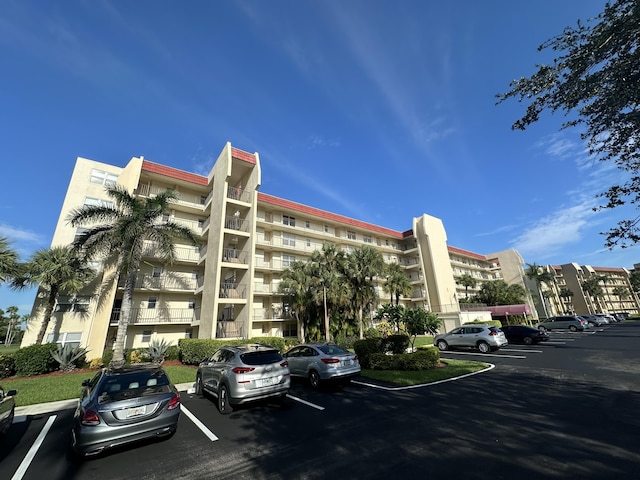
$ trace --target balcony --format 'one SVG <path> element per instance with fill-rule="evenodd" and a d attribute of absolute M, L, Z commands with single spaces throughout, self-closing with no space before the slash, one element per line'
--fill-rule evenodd
<path fill-rule="evenodd" d="M 229 216 L 225 218 L 224 227 L 226 229 L 245 232 L 249 233 L 250 227 L 250 221 L 234 216 Z"/>
<path fill-rule="evenodd" d="M 176 195 L 176 199 L 172 200 L 171 203 L 195 209 L 199 211 L 203 211 L 206 203 L 211 194 L 209 192 L 209 196 L 182 192 L 174 189 L 173 191 Z M 166 187 L 161 187 L 141 184 L 134 190 L 134 194 L 145 197 L 154 197 L 165 192 L 170 188 Z"/>
<path fill-rule="evenodd" d="M 223 251 L 223 262 L 240 264 L 247 265 L 248 263 L 248 257 L 247 253 L 237 249 L 229 248 L 224 248 Z"/>
<path fill-rule="evenodd" d="M 132 308 L 130 314 L 129 325 L 136 324 L 190 324 L 200 319 L 200 309 L 186 308 Z M 110 325 L 116 325 L 120 319 L 121 308 L 114 308 L 111 313 L 110 320 Z"/>
<path fill-rule="evenodd" d="M 175 260 L 179 262 L 195 263 L 200 260 L 200 249 L 197 247 L 181 246 L 177 246 L 174 248 L 175 256 Z M 144 257 L 161 258 L 161 255 L 157 246 L 152 242 L 146 241 L 144 244 L 142 253 Z"/>
<path fill-rule="evenodd" d="M 244 338 L 244 325 L 240 322 L 232 320 L 228 320 L 224 321 L 218 321 L 216 328 L 216 338 Z"/>
<path fill-rule="evenodd" d="M 133 288 L 138 289 L 159 290 L 170 291 L 195 291 L 198 285 L 198 279 L 190 276 L 184 276 L 168 275 L 164 274 L 159 276 L 155 276 L 146 274 L 148 275 L 138 275 Z M 124 287 L 125 279 L 120 277 L 118 284 L 119 287 Z"/>
<path fill-rule="evenodd" d="M 242 285 L 234 283 L 223 283 L 220 289 L 220 298 L 233 299 L 246 299 L 246 288 Z"/>
<path fill-rule="evenodd" d="M 252 192 L 239 187 L 235 187 L 229 186 L 227 189 L 227 198 L 234 200 L 240 201 L 246 203 L 251 203 L 252 197 Z"/>

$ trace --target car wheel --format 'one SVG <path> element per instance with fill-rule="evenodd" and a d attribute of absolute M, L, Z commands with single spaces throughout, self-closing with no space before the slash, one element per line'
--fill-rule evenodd
<path fill-rule="evenodd" d="M 200 375 L 197 375 L 195 385 L 195 391 L 196 395 L 202 395 L 203 393 L 202 379 Z"/>
<path fill-rule="evenodd" d="M 533 339 L 530 337 L 524 337 L 523 341 L 525 345 L 531 345 L 533 343 Z"/>
<path fill-rule="evenodd" d="M 320 376 L 317 371 L 313 370 L 311 370 L 308 376 L 310 384 L 312 388 L 318 388 L 320 384 L 321 378 L 320 380 Z"/>
<path fill-rule="evenodd" d="M 228 387 L 224 384 L 220 386 L 218 393 L 218 409 L 222 415 L 227 415 L 232 412 L 232 408 L 229 402 L 229 394 Z"/>
<path fill-rule="evenodd" d="M 480 352 L 483 353 L 488 353 L 492 350 L 491 349 L 490 345 L 486 342 L 482 341 L 483 342 L 479 342 L 477 346 Z"/>
<path fill-rule="evenodd" d="M 577 331 L 577 327 L 575 325 L 571 325 L 570 324 L 569 329 L 571 332 L 575 332 Z"/>
<path fill-rule="evenodd" d="M 445 351 L 448 349 L 448 345 L 446 341 L 442 340 L 440 340 L 437 342 L 437 346 L 440 351 Z"/>

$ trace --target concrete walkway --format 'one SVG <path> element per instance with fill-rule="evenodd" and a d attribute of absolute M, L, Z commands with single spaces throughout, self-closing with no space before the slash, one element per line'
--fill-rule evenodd
<path fill-rule="evenodd" d="M 16 417 L 31 416 L 50 413 L 56 411 L 74 408 L 76 408 L 79 400 L 77 398 L 72 399 L 25 406 L 16 407 L 15 412 Z M 178 390 L 182 392 L 187 392 L 195 387 L 193 383 L 184 383 L 175 385 Z"/>

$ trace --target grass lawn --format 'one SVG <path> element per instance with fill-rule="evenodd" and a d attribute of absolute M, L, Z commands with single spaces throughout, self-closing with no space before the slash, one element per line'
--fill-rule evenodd
<path fill-rule="evenodd" d="M 0 380 L 1 384 L 5 390 L 15 389 L 19 392 L 15 398 L 17 407 L 48 402 L 78 398 L 81 391 L 81 384 L 84 379 L 91 378 L 94 374 L 93 370 L 76 373 L 43 375 L 31 377 L 15 377 Z M 169 377 L 174 384 L 187 383 L 194 383 L 197 367 L 193 366 L 186 366 L 166 365 L 164 367 Z"/>
<path fill-rule="evenodd" d="M 363 370 L 361 374 L 363 377 L 386 382 L 401 386 L 408 386 L 429 383 L 463 375 L 484 369 L 488 366 L 486 363 L 451 359 L 443 360 L 440 362 L 446 365 L 429 370 L 415 371 L 394 371 L 372 370 Z"/>
<path fill-rule="evenodd" d="M 416 337 L 414 347 L 417 348 L 424 346 L 431 346 L 433 343 L 433 338 L 435 337 L 428 335 L 421 335 L 423 336 L 418 336 Z"/>
<path fill-rule="evenodd" d="M 4 344 L 0 345 L 0 354 L 10 354 L 15 352 L 19 350 L 20 348 L 20 344 L 9 345 L 5 345 Z"/>

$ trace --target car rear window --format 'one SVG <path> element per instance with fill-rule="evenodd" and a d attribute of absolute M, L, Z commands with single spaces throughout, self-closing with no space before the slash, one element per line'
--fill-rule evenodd
<path fill-rule="evenodd" d="M 489 329 L 491 332 L 495 332 L 497 333 L 501 331 L 501 330 L 496 327 L 492 326 L 490 326 Z"/>
<path fill-rule="evenodd" d="M 282 360 L 281 354 L 276 350 L 270 350 L 268 351 L 249 352 L 243 354 L 242 353 L 240 357 L 245 364 L 250 365 L 255 365 L 270 364 L 278 362 Z"/>
<path fill-rule="evenodd" d="M 343 349 L 334 345 L 324 345 L 316 347 L 325 354 L 330 355 L 337 355 L 350 353 Z"/>
<path fill-rule="evenodd" d="M 131 372 L 115 375 L 107 375 L 99 388 L 98 393 L 101 399 L 112 400 L 134 395 L 146 394 L 144 392 L 151 394 L 161 391 L 168 391 L 170 382 L 167 376 L 163 371 L 145 371 Z"/>

